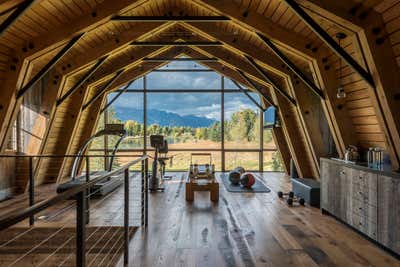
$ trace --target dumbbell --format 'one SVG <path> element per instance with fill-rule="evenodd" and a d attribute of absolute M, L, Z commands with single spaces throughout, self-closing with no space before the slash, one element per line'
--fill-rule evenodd
<path fill-rule="evenodd" d="M 287 200 L 287 204 L 290 206 L 292 206 L 294 202 L 298 202 L 301 206 L 304 206 L 305 204 L 305 200 L 302 198 L 288 198 Z"/>
<path fill-rule="evenodd" d="M 294 192 L 285 193 L 281 191 L 278 192 L 278 197 L 281 198 L 285 197 L 286 196 L 290 197 L 288 198 L 293 198 L 294 196 Z"/>

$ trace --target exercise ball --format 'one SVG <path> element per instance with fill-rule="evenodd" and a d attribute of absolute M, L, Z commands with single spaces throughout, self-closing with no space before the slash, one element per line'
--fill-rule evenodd
<path fill-rule="evenodd" d="M 255 178 L 253 174 L 248 172 L 246 172 L 241 175 L 240 182 L 243 187 L 250 188 L 255 184 Z"/>
<path fill-rule="evenodd" d="M 229 173 L 229 180 L 232 184 L 237 185 L 239 185 L 241 177 L 241 174 L 235 170 L 234 170 L 230 172 Z"/>
<path fill-rule="evenodd" d="M 239 172 L 240 174 L 241 175 L 246 172 L 244 168 L 239 166 L 240 167 L 237 167 L 233 170 Z"/>

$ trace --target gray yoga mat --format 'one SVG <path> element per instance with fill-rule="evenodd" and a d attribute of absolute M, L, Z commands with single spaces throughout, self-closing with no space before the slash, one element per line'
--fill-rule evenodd
<path fill-rule="evenodd" d="M 264 183 L 260 181 L 256 174 L 255 176 L 256 183 L 251 187 L 253 188 L 247 188 L 243 187 L 240 185 L 233 185 L 229 180 L 229 175 L 224 173 L 224 174 L 219 175 L 227 191 L 237 193 L 268 193 L 272 190 L 266 187 Z"/>

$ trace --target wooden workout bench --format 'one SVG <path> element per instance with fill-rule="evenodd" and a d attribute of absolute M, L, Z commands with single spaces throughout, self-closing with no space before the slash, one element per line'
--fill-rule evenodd
<path fill-rule="evenodd" d="M 190 166 L 187 175 L 186 183 L 185 187 L 186 193 L 186 201 L 194 201 L 194 191 L 210 191 L 210 200 L 215 202 L 219 200 L 219 183 L 216 181 L 215 176 L 214 164 L 212 164 L 212 157 L 211 153 L 191 153 Z M 200 157 L 204 156 L 209 158 L 209 162 L 205 164 L 200 164 L 194 163 L 193 158 L 196 157 Z"/>
<path fill-rule="evenodd" d="M 210 200 L 216 203 L 219 199 L 219 183 L 215 181 L 210 182 L 202 180 L 200 184 L 199 181 L 193 180 L 188 179 L 186 182 L 186 188 L 185 186 L 186 192 L 186 201 L 194 201 L 194 192 L 197 191 L 209 191 L 210 193 Z"/>

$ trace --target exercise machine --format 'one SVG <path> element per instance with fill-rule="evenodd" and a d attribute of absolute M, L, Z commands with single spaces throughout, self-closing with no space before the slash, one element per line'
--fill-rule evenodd
<path fill-rule="evenodd" d="M 168 152 L 168 145 L 166 140 L 164 140 L 164 136 L 162 135 L 151 135 L 150 138 L 150 144 L 155 150 L 155 152 L 152 165 L 152 170 L 150 175 L 149 184 L 149 191 L 152 192 L 162 192 L 164 191 L 164 187 L 162 182 L 162 178 L 165 172 L 165 161 L 163 160 L 160 161 L 160 156 L 159 158 L 160 153 L 166 151 Z M 159 165 L 160 163 L 160 168 L 158 167 Z"/>
<path fill-rule="evenodd" d="M 216 179 L 215 174 L 215 166 L 212 162 L 212 157 L 211 153 L 191 153 L 191 159 L 185 187 L 186 195 L 186 201 L 194 201 L 194 191 L 210 191 L 210 200 L 214 202 L 219 201 L 219 184 Z M 194 163 L 193 158 L 200 157 L 209 157 L 209 163 L 203 164 Z"/>
<path fill-rule="evenodd" d="M 164 173 L 166 173 L 166 169 L 167 161 L 171 162 L 170 163 L 171 166 L 172 164 L 172 162 L 173 156 L 167 156 L 169 150 L 168 149 L 168 144 L 167 140 L 164 139 L 163 144 L 159 149 L 158 161 L 159 167 L 159 173 L 162 180 L 170 180 L 174 177 L 171 175 L 172 176 L 168 176 Z"/>
<path fill-rule="evenodd" d="M 118 136 L 119 138 L 115 144 L 110 156 L 106 170 L 102 171 L 95 172 L 90 175 L 92 179 L 111 171 L 113 165 L 116 152 L 123 139 L 127 137 L 127 133 L 125 129 L 123 124 L 106 124 L 105 129 L 99 131 L 85 141 L 79 151 L 73 163 L 70 176 L 70 180 L 65 183 L 61 184 L 57 187 L 57 192 L 60 193 L 65 191 L 77 185 L 81 184 L 86 183 L 86 175 L 78 176 L 78 172 L 80 167 L 82 163 L 83 156 L 91 143 L 94 139 L 103 136 Z M 100 197 L 106 195 L 114 190 L 123 184 L 123 179 L 121 174 L 109 177 L 108 177 L 103 180 L 98 182 L 91 187 L 90 191 L 92 195 Z"/>

